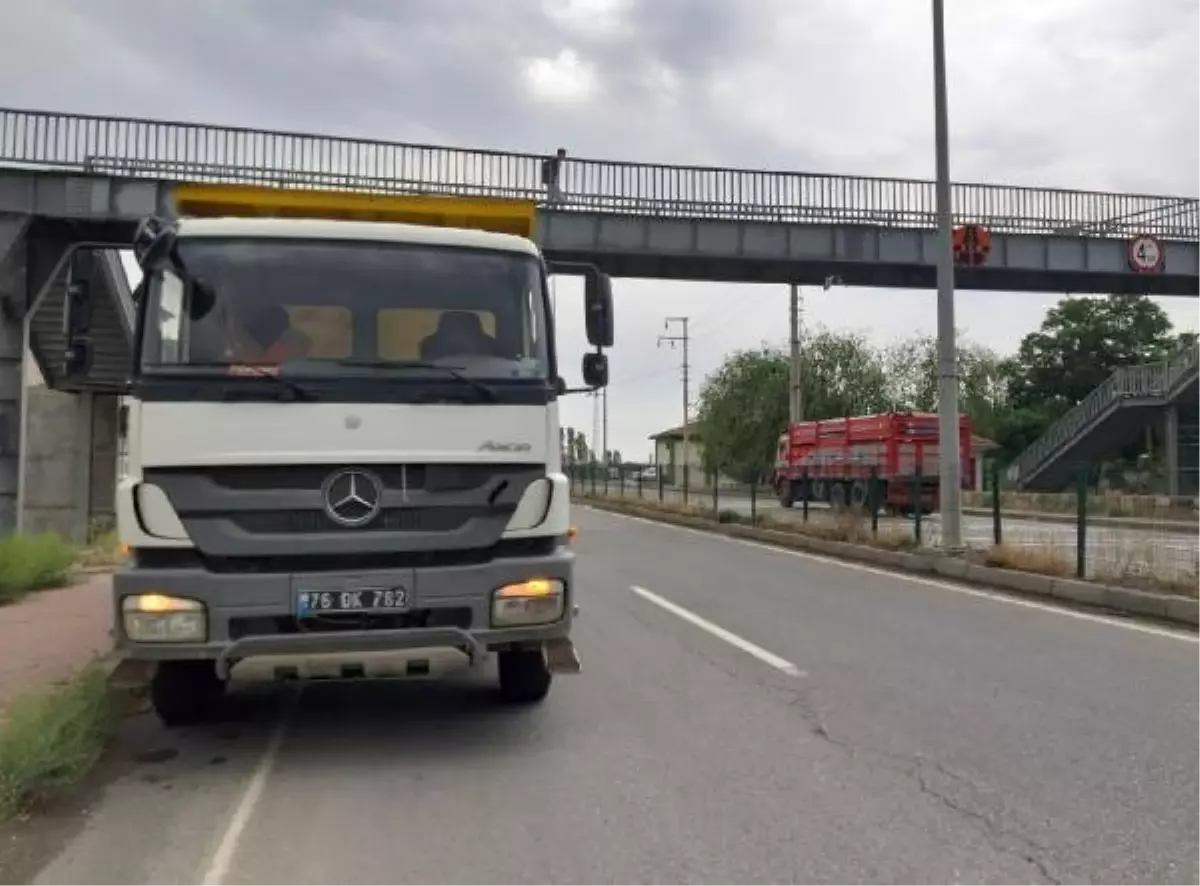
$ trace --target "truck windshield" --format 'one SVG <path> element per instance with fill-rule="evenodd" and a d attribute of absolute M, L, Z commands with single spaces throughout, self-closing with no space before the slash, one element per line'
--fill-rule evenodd
<path fill-rule="evenodd" d="M 177 251 L 188 281 L 169 271 L 158 272 L 148 285 L 141 367 L 148 374 L 203 373 L 251 377 L 246 367 L 270 367 L 273 374 L 313 379 L 383 373 L 405 378 L 454 376 L 493 380 L 542 380 L 551 378 L 545 295 L 540 263 L 531 254 L 436 245 L 317 240 L 181 238 Z"/>

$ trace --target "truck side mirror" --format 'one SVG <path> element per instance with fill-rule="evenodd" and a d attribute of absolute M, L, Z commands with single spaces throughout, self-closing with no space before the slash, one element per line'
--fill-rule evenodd
<path fill-rule="evenodd" d="M 139 225 L 134 237 L 133 250 L 136 261 L 144 273 L 149 273 L 159 268 L 174 257 L 177 240 L 175 228 L 168 222 L 151 216 L 144 219 Z"/>
<path fill-rule="evenodd" d="M 584 354 L 582 362 L 582 374 L 585 385 L 591 388 L 602 388 L 608 385 L 609 377 L 607 356 L 599 352 Z"/>
<path fill-rule="evenodd" d="M 614 323 L 611 278 L 594 267 L 590 267 L 585 277 L 585 308 L 586 330 L 589 343 L 600 348 L 613 346 L 614 337 Z"/>

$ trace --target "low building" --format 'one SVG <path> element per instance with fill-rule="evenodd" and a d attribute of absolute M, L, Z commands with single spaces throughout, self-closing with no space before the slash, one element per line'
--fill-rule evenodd
<path fill-rule="evenodd" d="M 703 461 L 703 443 L 696 424 L 694 421 L 687 426 L 688 434 L 686 454 L 684 448 L 684 426 L 676 426 L 649 436 L 654 446 L 654 463 L 664 477 L 664 482 L 669 485 L 681 485 L 683 465 L 687 464 L 689 486 L 711 486 L 711 478 L 706 474 Z M 735 482 L 722 476 L 719 480 L 721 485 L 731 485 Z"/>

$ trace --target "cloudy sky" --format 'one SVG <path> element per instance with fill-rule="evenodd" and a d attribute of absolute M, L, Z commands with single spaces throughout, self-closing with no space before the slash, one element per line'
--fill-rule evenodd
<path fill-rule="evenodd" d="M 925 0 L 210 0 L 190 3 L 143 0 L 10 0 L 0 30 L 0 82 L 8 106 L 176 119 L 540 152 L 566 145 L 575 155 L 851 174 L 932 177 L 933 163 L 929 1 Z M 1196 0 L 948 0 L 947 18 L 952 174 L 962 180 L 1194 196 L 1200 193 L 1200 61 L 1196 50 L 1200 8 Z M 610 445 L 632 458 L 649 452 L 646 435 L 680 420 L 679 352 L 655 346 L 666 315 L 692 317 L 694 375 L 701 378 L 731 349 L 787 337 L 786 288 L 623 280 L 616 282 L 618 344 L 611 353 Z M 805 290 L 805 322 L 864 332 L 881 343 L 934 328 L 934 294 L 901 290 Z M 1008 352 L 1039 322 L 1056 295 L 963 292 L 957 297 L 959 326 L 974 340 Z M 558 294 L 563 357 L 574 374 L 583 348 L 578 290 L 564 284 Z M 1198 328 L 1196 302 L 1163 300 L 1179 328 Z M 575 397 L 566 408 L 568 424 L 591 428 L 591 403 Z"/>

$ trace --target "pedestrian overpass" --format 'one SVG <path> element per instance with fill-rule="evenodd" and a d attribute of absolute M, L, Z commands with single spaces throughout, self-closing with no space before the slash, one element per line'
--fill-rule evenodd
<path fill-rule="evenodd" d="M 1078 467 L 1108 457 L 1136 441 L 1154 421 L 1161 421 L 1167 495 L 1198 495 L 1196 466 L 1199 458 L 1196 437 L 1200 368 L 1200 346 L 1190 346 L 1158 363 L 1118 368 L 1109 378 L 1051 426 L 1019 456 L 1010 469 L 1009 479 L 1020 488 L 1060 491 L 1074 484 Z"/>
<path fill-rule="evenodd" d="M 137 222 L 147 214 L 288 213 L 388 218 L 397 200 L 520 201 L 535 207 L 533 234 L 550 260 L 592 262 L 612 275 L 692 280 L 818 284 L 833 279 L 848 285 L 931 289 L 935 285 L 937 236 L 933 182 L 926 181 L 577 159 L 566 160 L 560 179 L 565 198 L 551 205 L 540 182 L 543 156 L 196 124 L 0 109 L 0 478 L 0 528 L 11 524 L 21 467 L 21 439 L 29 421 L 22 408 L 21 354 L 28 348 L 51 389 L 111 397 L 123 390 L 131 358 L 133 302 L 114 249 L 129 245 Z M 1131 195 L 960 183 L 951 188 L 955 223 L 984 226 L 992 239 L 986 263 L 956 270 L 956 288 L 1068 292 L 1135 292 L 1196 297 L 1200 288 L 1200 214 L 1196 198 Z M 64 371 L 64 309 L 69 278 L 102 292 L 92 326 L 93 360 L 83 372 Z M 1130 253 L 1135 238 L 1152 235 L 1161 250 L 1161 261 L 1148 273 L 1135 272 Z"/>

